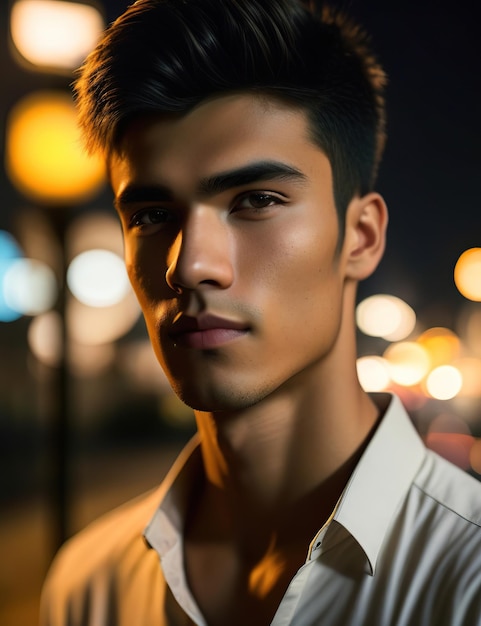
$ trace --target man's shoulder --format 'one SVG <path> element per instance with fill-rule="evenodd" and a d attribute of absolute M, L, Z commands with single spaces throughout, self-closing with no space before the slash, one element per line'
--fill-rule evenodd
<path fill-rule="evenodd" d="M 425 461 L 414 481 L 409 498 L 404 509 L 403 519 L 410 529 L 410 554 L 417 553 L 428 571 L 435 572 L 438 580 L 445 580 L 458 589 L 470 585 L 478 595 L 481 588 L 481 484 L 463 470 L 428 449 Z"/>
<path fill-rule="evenodd" d="M 414 481 L 414 486 L 425 499 L 430 501 L 432 505 L 442 514 L 451 517 L 461 526 L 472 526 L 474 531 L 481 529 L 481 483 L 466 472 L 429 449 L 425 461 Z M 481 542 L 481 532 L 477 533 Z"/>
<path fill-rule="evenodd" d="M 143 537 L 143 532 L 159 503 L 162 496 L 160 490 L 153 490 L 134 499 L 97 519 L 65 543 L 58 552 L 50 569 L 43 591 L 43 602 L 50 612 L 53 605 L 60 608 L 72 603 L 83 602 L 102 588 L 112 588 L 114 583 L 117 590 L 132 577 L 132 572 L 158 568 L 158 558 L 155 552 L 149 549 Z"/>

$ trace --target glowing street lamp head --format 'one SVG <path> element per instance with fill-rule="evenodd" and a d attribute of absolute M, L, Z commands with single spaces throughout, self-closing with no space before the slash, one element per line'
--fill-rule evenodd
<path fill-rule="evenodd" d="M 104 165 L 99 157 L 88 156 L 83 148 L 74 105 L 69 94 L 62 92 L 40 92 L 29 95 L 18 103 L 12 110 L 7 123 L 6 152 L 6 163 L 7 171 L 13 183 L 23 194 L 37 202 L 60 205 L 85 201 L 89 199 L 98 192 L 105 179 Z"/>
<path fill-rule="evenodd" d="M 17 0 L 11 8 L 10 31 L 12 42 L 21 59 L 38 69 L 56 72 L 70 72 L 78 67 L 96 43 L 104 27 L 104 21 L 101 14 L 95 7 L 85 3 L 56 0 Z"/>

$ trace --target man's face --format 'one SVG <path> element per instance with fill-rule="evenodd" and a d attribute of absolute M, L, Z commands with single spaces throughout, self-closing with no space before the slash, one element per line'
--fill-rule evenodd
<path fill-rule="evenodd" d="M 310 141 L 306 118 L 302 111 L 269 99 L 243 94 L 219 97 L 203 103 L 184 116 L 151 116 L 130 124 L 120 149 L 111 162 L 111 179 L 124 232 L 126 267 L 144 314 L 149 335 L 158 358 L 178 395 L 189 405 L 202 411 L 230 411 L 245 408 L 273 393 L 302 386 L 328 359 L 339 333 L 344 282 L 342 256 L 336 250 L 339 235 L 330 164 L 326 156 Z"/>

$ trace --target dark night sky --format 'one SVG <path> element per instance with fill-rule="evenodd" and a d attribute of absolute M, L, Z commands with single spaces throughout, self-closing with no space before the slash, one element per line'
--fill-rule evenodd
<path fill-rule="evenodd" d="M 478 144 L 481 133 L 479 110 L 480 77 L 479 22 L 475 19 L 474 2 L 461 0 L 452 5 L 426 0 L 416 3 L 407 3 L 400 0 L 346 0 L 337 2 L 362 23 L 372 36 L 373 46 L 388 74 L 388 143 L 379 178 L 378 188 L 385 196 L 391 215 L 386 256 L 377 273 L 363 288 L 363 293 L 388 292 L 404 298 L 420 313 L 425 312 L 435 326 L 450 322 L 443 317 L 463 302 L 452 281 L 454 263 L 462 251 L 469 247 L 481 246 L 481 213 L 478 198 L 478 184 L 481 161 Z M 18 69 L 11 60 L 6 44 L 7 2 L 0 9 L 0 69 L 3 85 L 0 92 L 0 110 L 3 136 L 5 115 L 15 100 L 35 88 L 55 85 L 55 79 Z M 5 175 L 0 172 L 0 228 L 8 228 L 11 214 L 23 202 L 11 189 Z M 108 21 L 113 20 L 129 4 L 124 0 L 109 0 L 104 3 Z"/>
<path fill-rule="evenodd" d="M 388 73 L 388 144 L 380 175 L 378 189 L 385 195 L 391 214 L 388 250 L 378 278 L 371 280 L 375 291 L 379 281 L 384 288 L 405 297 L 419 310 L 429 310 L 430 316 L 440 315 L 445 301 L 455 306 L 463 301 L 453 286 L 452 273 L 455 261 L 464 249 L 481 245 L 481 214 L 478 197 L 478 185 L 481 160 L 478 146 L 481 128 L 479 113 L 480 74 L 479 69 L 479 24 L 474 18 L 474 6 L 464 0 L 455 4 L 428 2 L 412 3 L 351 0 L 351 8 L 373 36 L 374 46 Z"/>

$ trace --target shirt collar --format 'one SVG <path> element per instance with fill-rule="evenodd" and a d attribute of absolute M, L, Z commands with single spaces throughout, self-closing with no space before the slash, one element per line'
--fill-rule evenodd
<path fill-rule="evenodd" d="M 400 504 L 406 495 L 426 455 L 426 448 L 397 396 L 390 396 L 390 402 L 373 436 L 350 478 L 342 495 L 332 520 L 340 525 L 353 536 L 367 557 L 370 574 L 374 574 L 378 556 L 387 531 Z M 373 400 L 377 403 L 382 402 L 384 394 L 373 394 Z M 329 530 L 326 534 L 327 542 Z"/>
<path fill-rule="evenodd" d="M 369 574 L 374 574 L 378 555 L 387 531 L 398 508 L 408 491 L 426 455 L 425 447 L 398 397 L 385 394 L 373 394 L 372 399 L 379 405 L 385 404 L 387 398 L 388 406 L 373 436 L 350 478 L 328 524 L 323 527 L 324 543 L 325 548 L 340 539 L 336 530 L 340 525 L 356 540 L 367 560 Z M 159 495 L 160 505 L 144 532 L 147 543 L 163 556 L 177 545 L 182 534 L 186 506 L 199 478 L 203 473 L 198 434 L 189 443 L 176 461 L 163 483 Z"/>
<path fill-rule="evenodd" d="M 187 506 L 192 493 L 196 487 L 197 481 L 203 472 L 199 443 L 199 437 L 197 433 L 188 443 L 182 451 L 165 478 L 159 490 L 159 506 L 144 531 L 144 537 L 148 545 L 156 550 L 161 557 L 177 544 L 182 535 Z"/>

